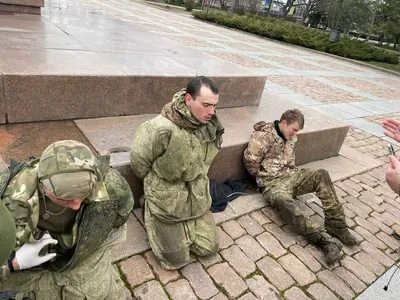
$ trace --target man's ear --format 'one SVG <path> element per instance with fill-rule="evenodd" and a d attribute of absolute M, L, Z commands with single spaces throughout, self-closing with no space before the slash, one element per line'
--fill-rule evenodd
<path fill-rule="evenodd" d="M 186 93 L 185 96 L 185 102 L 188 107 L 190 107 L 193 100 L 192 96 L 188 93 Z"/>
<path fill-rule="evenodd" d="M 288 123 L 287 124 L 287 120 L 282 120 L 280 123 L 284 126 L 286 127 Z"/>

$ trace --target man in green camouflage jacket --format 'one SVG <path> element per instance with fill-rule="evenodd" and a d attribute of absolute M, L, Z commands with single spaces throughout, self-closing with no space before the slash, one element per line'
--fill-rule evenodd
<path fill-rule="evenodd" d="M 165 105 L 160 115 L 144 123 L 138 128 L 130 155 L 132 168 L 136 175 L 142 179 L 144 184 L 145 208 L 145 224 L 151 247 L 161 266 L 166 269 L 179 269 L 188 263 L 190 259 L 190 251 L 201 256 L 209 255 L 218 252 L 218 242 L 215 223 L 210 211 L 211 201 L 209 190 L 208 170 L 213 160 L 219 151 L 222 141 L 223 128 L 214 110 L 219 100 L 218 89 L 208 77 L 200 76 L 192 79 L 188 84 L 187 88 L 175 93 L 172 102 Z"/>
<path fill-rule="evenodd" d="M 244 163 L 250 174 L 256 178 L 258 187 L 262 189 L 263 195 L 267 202 L 279 212 L 282 218 L 298 232 L 306 236 L 309 241 L 321 247 L 325 253 L 328 264 L 332 264 L 340 259 L 340 252 L 343 244 L 331 237 L 336 237 L 346 245 L 357 245 L 358 241 L 352 236 L 348 230 L 343 209 L 339 201 L 329 174 L 326 170 L 296 169 L 295 162 L 294 146 L 297 139 L 296 135 L 304 126 L 304 116 L 298 109 L 285 111 L 280 120 L 271 123 L 259 122 L 254 125 L 255 130 L 244 153 Z M 322 202 L 325 218 L 325 230 L 311 220 L 296 204 L 296 196 L 313 192 Z"/>
<path fill-rule="evenodd" d="M 124 299 L 124 287 L 116 269 L 112 264 L 111 247 L 124 241 L 126 233 L 126 222 L 133 207 L 133 195 L 125 179 L 115 170 L 109 167 L 109 156 L 95 157 L 88 147 L 78 141 L 66 140 L 53 143 L 44 151 L 40 159 L 32 159 L 18 165 L 11 165 L 9 171 L 0 173 L 0 193 L 1 199 L 13 218 L 16 226 L 16 245 L 7 265 L 3 265 L 0 280 L 0 291 L 19 291 L 18 297 L 29 296 L 31 300 L 86 299 Z"/>

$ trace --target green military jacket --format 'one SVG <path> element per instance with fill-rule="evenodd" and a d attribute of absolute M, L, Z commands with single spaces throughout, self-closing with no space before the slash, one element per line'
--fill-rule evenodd
<path fill-rule="evenodd" d="M 113 228 L 121 226 L 126 222 L 133 207 L 134 201 L 132 193 L 126 180 L 115 170 L 108 167 L 108 160 L 101 168 L 104 180 L 97 182 L 97 192 L 91 195 L 86 199 L 79 212 L 71 233 L 66 236 L 58 235 L 54 237 L 57 239 L 67 239 L 73 251 L 66 257 L 58 256 L 54 262 L 41 266 L 51 270 L 64 270 L 76 265 L 98 249 L 106 238 Z M 16 173 L 11 166 L 11 171 L 0 173 L 0 183 L 6 186 L 0 186 L 0 190 L 4 190 L 1 199 L 14 218 L 17 234 L 16 250 L 26 243 L 33 242 L 41 237 L 45 232 L 37 228 L 39 217 L 39 192 L 37 171 L 38 159 L 26 162 L 21 169 Z M 59 244 L 66 244 L 64 240 Z M 6 176 L 11 177 L 5 181 Z"/>
<path fill-rule="evenodd" d="M 197 218 L 205 214 L 211 206 L 211 197 L 209 191 L 209 181 L 207 174 L 210 166 L 218 152 L 217 142 L 213 141 L 201 141 L 193 131 L 180 127 L 164 116 L 160 115 L 155 118 L 144 123 L 138 128 L 130 155 L 132 168 L 135 174 L 144 181 L 144 192 L 148 208 L 155 217 L 164 222 L 173 223 Z"/>

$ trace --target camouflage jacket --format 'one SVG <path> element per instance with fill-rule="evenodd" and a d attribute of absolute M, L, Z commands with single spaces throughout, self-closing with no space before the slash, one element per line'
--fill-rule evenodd
<path fill-rule="evenodd" d="M 244 153 L 244 164 L 250 174 L 256 178 L 257 184 L 259 187 L 263 187 L 267 185 L 269 181 L 281 177 L 282 175 L 296 171 L 294 147 L 296 141 L 296 138 L 285 142 L 278 134 L 273 123 L 266 123 L 262 121 L 257 123 L 253 126 L 254 130 L 248 145 Z"/>
<path fill-rule="evenodd" d="M 72 256 L 66 257 L 57 256 L 55 261 L 39 268 L 44 268 L 52 270 L 63 270 L 73 267 L 97 250 L 113 228 L 121 226 L 126 222 L 133 207 L 133 195 L 127 182 L 117 171 L 108 167 L 108 163 L 103 169 L 104 180 L 95 184 L 104 187 L 98 189 L 98 193 L 87 198 L 81 208 L 71 233 L 67 236 L 50 234 L 55 238 L 59 240 L 59 244 L 66 244 L 64 238 L 69 241 L 70 246 L 74 249 Z M 37 170 L 38 160 L 33 160 L 26 163 L 22 169 L 16 174 L 12 170 L 0 173 L 0 182 L 6 183 L 4 193 L 1 198 L 15 220 L 17 232 L 17 239 L 15 250 L 19 249 L 22 245 L 40 239 L 45 232 L 37 228 L 39 217 L 39 192 Z M 7 176 L 11 176 L 8 181 L 3 179 Z"/>
<path fill-rule="evenodd" d="M 215 141 L 203 142 L 192 131 L 182 128 L 160 114 L 153 119 L 141 124 L 137 131 L 130 155 L 132 168 L 135 174 L 143 180 L 146 204 L 153 215 L 163 222 L 174 223 L 200 217 L 208 211 L 211 205 L 211 199 L 209 191 L 209 180 L 207 176 L 210 165 L 219 151 Z"/>

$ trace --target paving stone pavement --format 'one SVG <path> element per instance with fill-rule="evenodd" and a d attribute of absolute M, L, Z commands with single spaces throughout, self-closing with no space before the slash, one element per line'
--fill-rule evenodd
<path fill-rule="evenodd" d="M 130 293 L 127 299 L 255 299 L 352 299 L 361 293 L 384 272 L 393 266 L 398 254 L 392 253 L 400 244 L 390 236 L 393 228 L 398 227 L 400 198 L 385 184 L 385 165 L 387 154 L 387 141 L 378 122 L 387 117 L 397 118 L 400 111 L 400 78 L 317 53 L 195 20 L 188 15 L 168 12 L 127 0 L 80 0 L 81 10 L 88 13 L 106 14 L 129 23 L 138 28 L 159 34 L 161 38 L 172 39 L 249 69 L 254 73 L 268 76 L 265 89 L 271 93 L 328 114 L 352 125 L 345 141 L 346 145 L 382 161 L 382 166 L 335 183 L 335 187 L 345 210 L 348 223 L 352 231 L 362 242 L 358 247 L 344 247 L 342 261 L 328 267 L 321 251 L 308 243 L 304 238 L 298 235 L 269 207 L 257 210 L 237 219 L 227 221 L 218 226 L 221 252 L 211 257 L 203 258 L 194 257 L 193 262 L 178 271 L 163 270 L 144 244 L 142 252 L 117 263 Z M 300 199 L 302 208 L 317 222 L 322 222 L 322 209 L 320 201 L 311 195 Z M 55 5 L 46 5 L 41 16 L 45 19 L 57 24 L 57 15 L 69 8 L 65 1 L 55 1 Z M 137 236 L 146 234 L 140 221 L 134 217 Z M 398 151 L 400 145 L 392 142 Z"/>
<path fill-rule="evenodd" d="M 119 263 L 120 269 L 126 276 L 128 286 L 137 299 L 148 299 L 144 290 L 156 299 L 184 299 L 330 299 L 354 299 L 383 274 L 394 265 L 397 255 L 392 253 L 400 246 L 399 242 L 391 236 L 392 229 L 398 226 L 400 198 L 385 184 L 385 166 L 383 156 L 378 156 L 372 151 L 368 151 L 367 156 L 382 158 L 382 166 L 340 181 L 335 182 L 335 188 L 340 199 L 344 206 L 346 217 L 351 230 L 362 243 L 358 247 L 344 247 L 341 262 L 328 266 L 321 251 L 297 235 L 290 226 L 286 225 L 273 210 L 268 207 L 258 210 L 236 219 L 224 222 L 217 227 L 221 241 L 221 249 L 218 254 L 204 258 L 197 257 L 191 264 L 177 271 L 162 270 L 150 251 L 133 257 Z M 320 201 L 312 193 L 298 198 L 302 208 L 312 217 L 320 216 L 322 210 Z M 352 130 L 363 139 L 371 139 L 370 134 L 357 130 Z"/>

